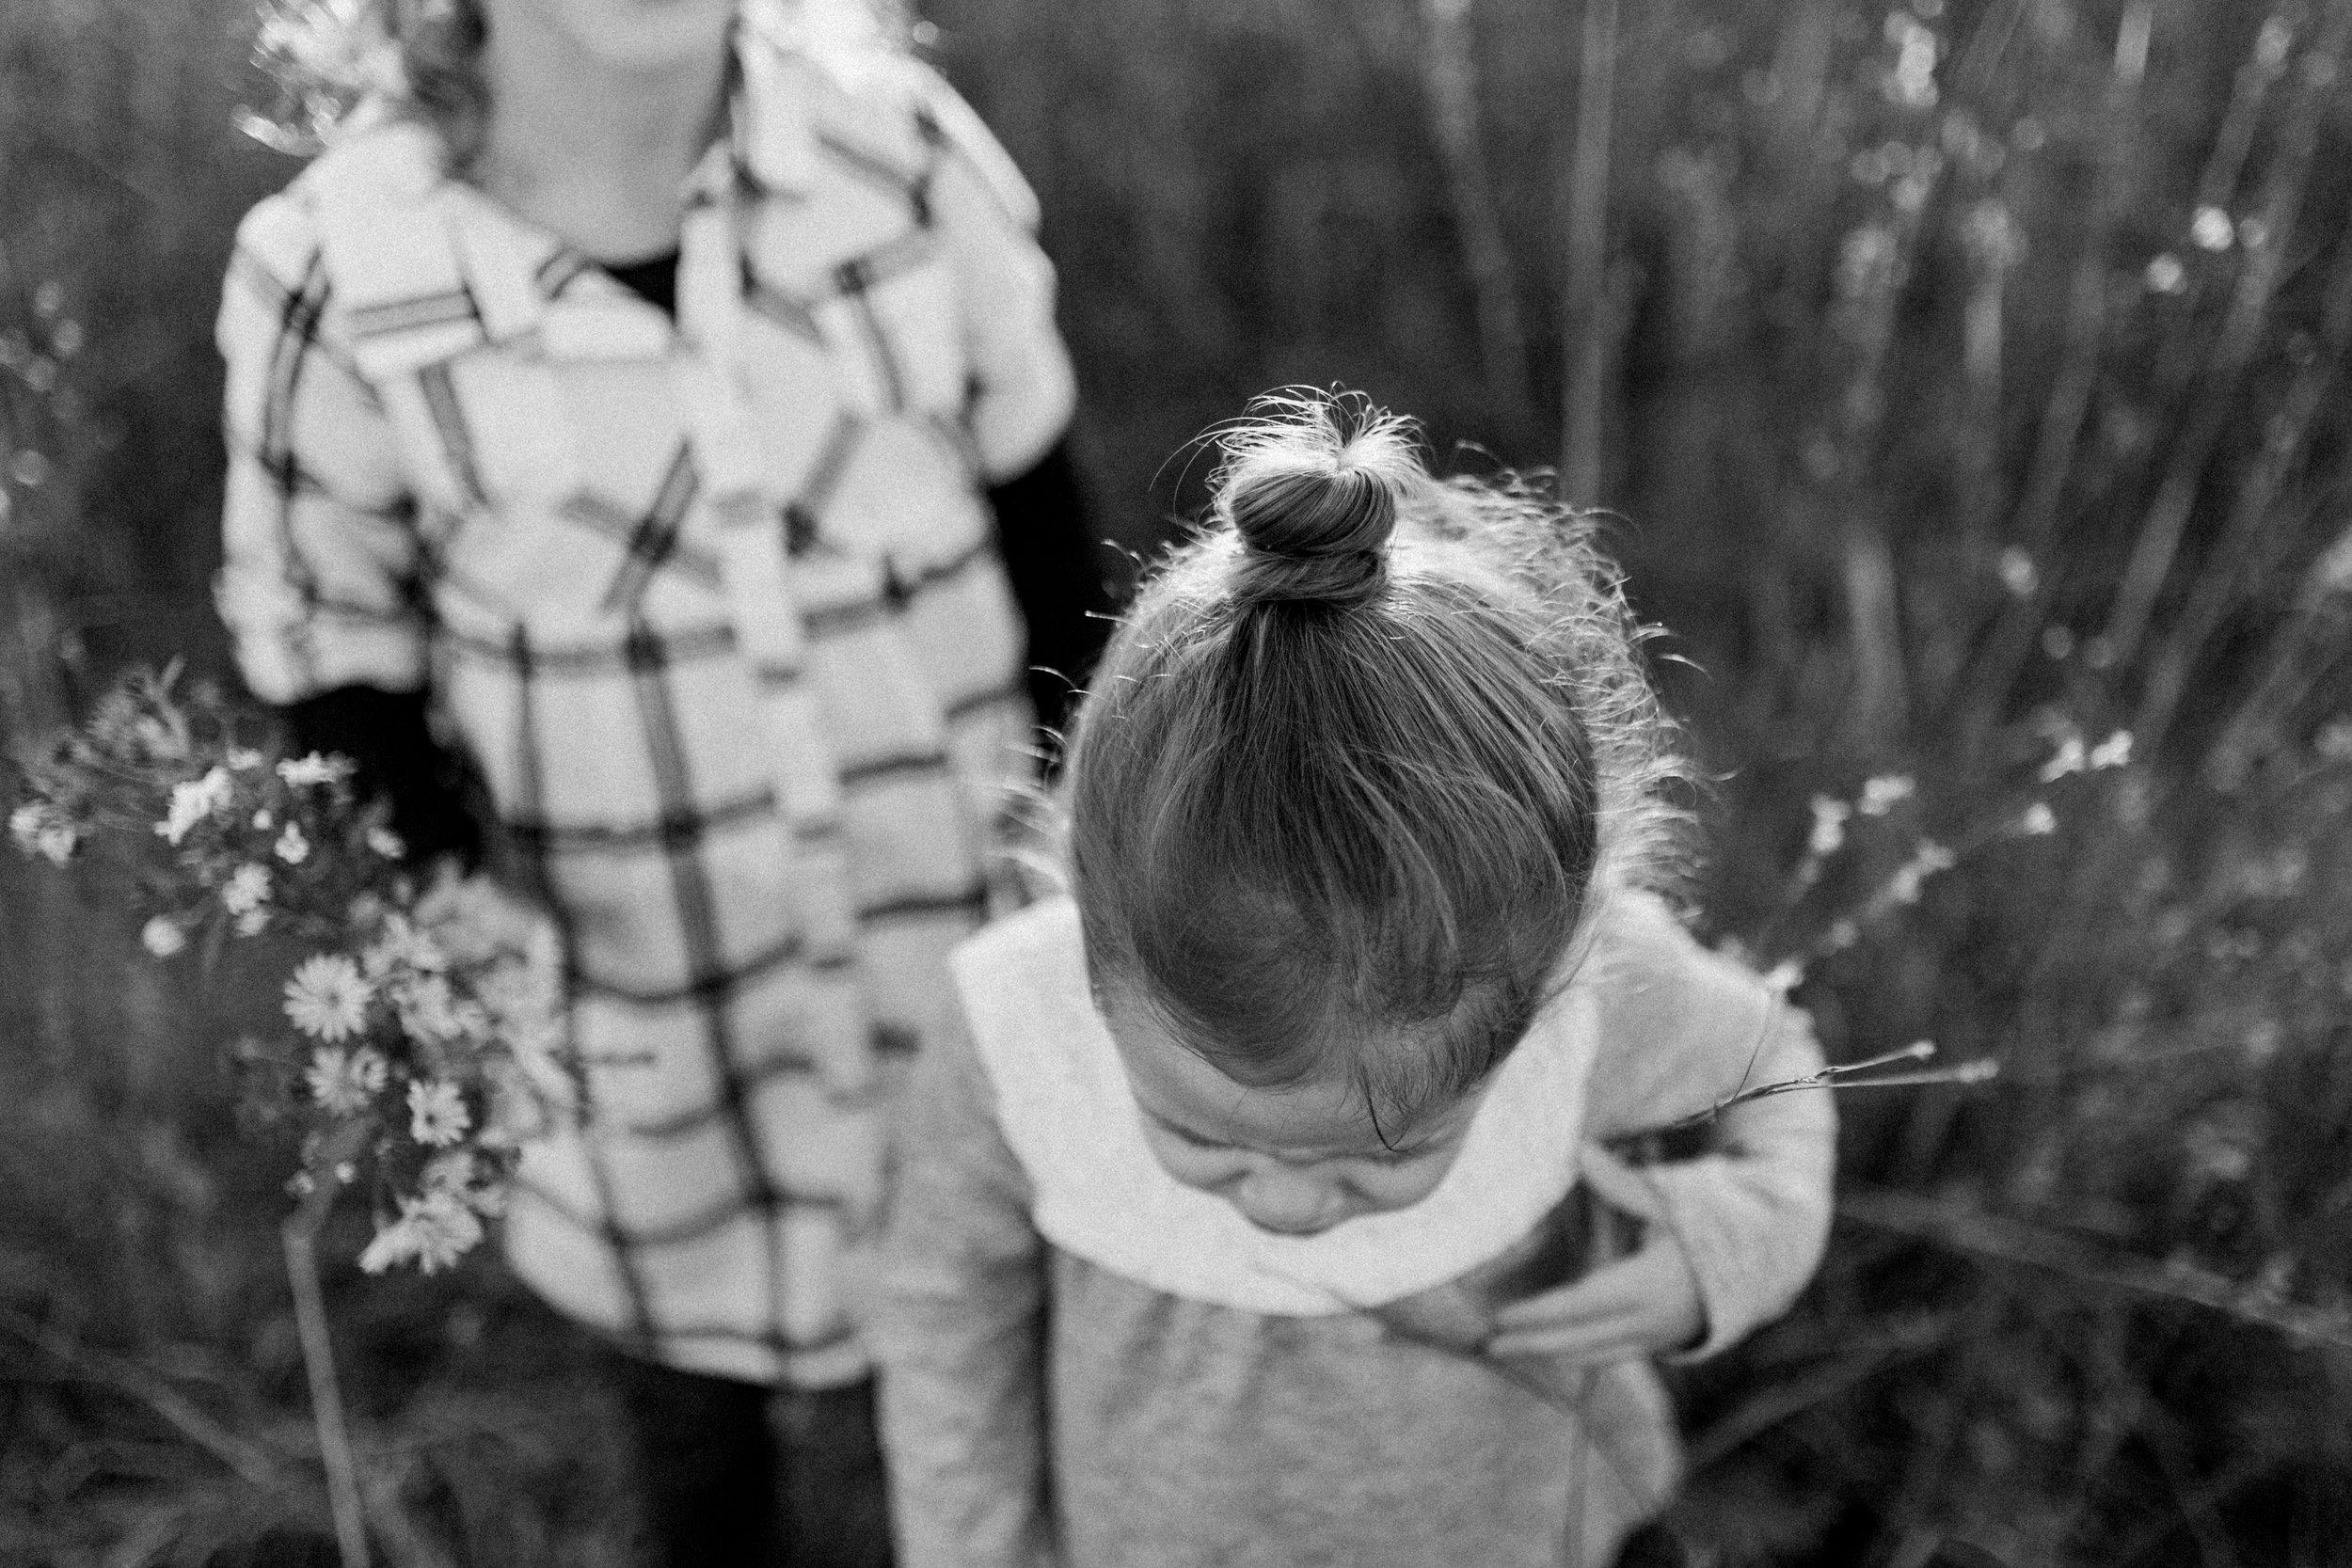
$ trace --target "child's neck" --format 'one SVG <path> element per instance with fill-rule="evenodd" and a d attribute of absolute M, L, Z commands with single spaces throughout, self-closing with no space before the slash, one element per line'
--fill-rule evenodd
<path fill-rule="evenodd" d="M 636 260 L 675 248 L 682 217 L 685 180 L 722 127 L 730 53 L 723 36 L 706 57 L 648 69 L 629 69 L 591 55 L 553 30 L 516 38 L 503 17 L 484 58 L 492 107 L 484 146 L 470 175 L 479 186 L 516 212 L 599 260 Z"/>

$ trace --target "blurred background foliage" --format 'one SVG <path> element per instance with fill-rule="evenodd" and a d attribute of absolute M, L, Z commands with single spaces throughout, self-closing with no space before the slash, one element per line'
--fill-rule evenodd
<path fill-rule="evenodd" d="M 2328 1564 L 2352 1560 L 2352 515 L 2344 357 L 2352 333 L 2352 131 L 2342 76 L 2352 0 L 931 0 L 917 36 L 1002 135 L 1041 192 L 1087 401 L 1082 433 L 1107 531 L 1147 557 L 1202 493 L 1196 436 L 1273 384 L 1342 382 L 1417 415 L 1457 467 L 1557 467 L 1573 499 L 1610 508 L 1638 603 L 1677 634 L 1661 673 L 1719 784 L 1696 918 L 1765 962 L 1827 945 L 1797 991 L 1839 1060 L 1933 1037 L 1948 1057 L 1999 1059 L 1996 1085 L 1850 1095 L 1841 1220 L 1822 1279 L 1789 1320 L 1680 1382 L 1696 1471 L 1656 1551 L 1695 1564 Z M 0 1561 L 58 1564 L 297 1561 L 326 1513 L 275 1234 L 287 1152 L 240 1139 L 221 1049 L 255 996 L 147 961 L 111 911 L 45 867 L 0 855 Z M 0 14 L 0 735 L 18 745 L 72 714 L 123 662 L 174 656 L 226 675 L 208 600 L 218 469 L 210 321 L 233 218 L 295 166 L 234 131 L 237 109 L 262 101 L 244 0 L 10 0 Z M 329 1282 L 383 1557 L 415 1564 L 619 1562 L 628 1546 L 625 1473 L 581 1345 L 484 1261 L 449 1279 Z M 1812 801 L 1894 773 L 1917 785 L 1799 885 Z M 1850 944 L 1817 941 L 1926 840 L 1966 852 Z M 2068 759 L 2123 729 L 2130 765 L 2082 774 Z M 2039 801 L 2057 832 L 2008 832 Z"/>

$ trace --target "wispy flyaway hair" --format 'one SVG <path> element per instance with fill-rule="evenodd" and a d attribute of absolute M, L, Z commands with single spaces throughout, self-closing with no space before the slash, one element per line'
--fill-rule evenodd
<path fill-rule="evenodd" d="M 1420 459 L 1412 427 L 1357 396 L 1272 394 L 1226 433 L 1208 526 L 1149 581 L 1109 648 L 1080 714 L 1068 761 L 1069 864 L 1097 986 L 1151 1008 L 1189 1046 L 1242 1084 L 1277 1085 L 1343 1073 L 1355 1079 L 1383 1131 L 1396 1133 L 1471 1090 L 1526 1032 L 1602 889 L 1649 879 L 1668 838 L 1663 787 L 1680 768 L 1635 651 L 1640 634 L 1585 520 L 1513 482 L 1437 481 Z"/>

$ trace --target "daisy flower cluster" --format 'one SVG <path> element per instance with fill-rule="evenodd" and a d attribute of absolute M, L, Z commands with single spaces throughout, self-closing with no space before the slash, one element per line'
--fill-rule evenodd
<path fill-rule="evenodd" d="M 21 850 L 58 865 L 82 865 L 142 920 L 138 940 L 156 961 L 200 956 L 207 971 L 228 942 L 248 944 L 263 964 L 282 962 L 281 1029 L 239 1039 L 233 1053 L 255 1121 L 297 1132 L 301 1164 L 289 1187 L 298 1197 L 355 1187 L 370 1194 L 377 1227 L 359 1262 L 372 1273 L 405 1263 L 431 1272 L 452 1265 L 485 1236 L 484 1220 L 499 1212 L 523 1142 L 579 1105 L 561 1027 L 561 959 L 553 928 L 484 880 L 420 875 L 376 807 L 355 797 L 349 764 L 337 757 L 277 752 L 215 691 L 180 689 L 176 670 L 129 674 L 100 702 L 88 721 L 30 760 L 8 825 Z"/>

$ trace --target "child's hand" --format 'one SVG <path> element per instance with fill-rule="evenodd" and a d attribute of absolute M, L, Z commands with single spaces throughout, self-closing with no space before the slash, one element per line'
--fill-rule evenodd
<path fill-rule="evenodd" d="M 1485 1348 L 1495 1356 L 1550 1356 L 1597 1365 L 1683 1350 L 1698 1340 L 1706 1325 L 1696 1276 L 1679 1240 L 1663 1227 L 1652 1227 L 1649 1240 L 1630 1255 L 1601 1266 L 1566 1286 L 1511 1304 L 1495 1314 L 1496 1331 Z"/>

